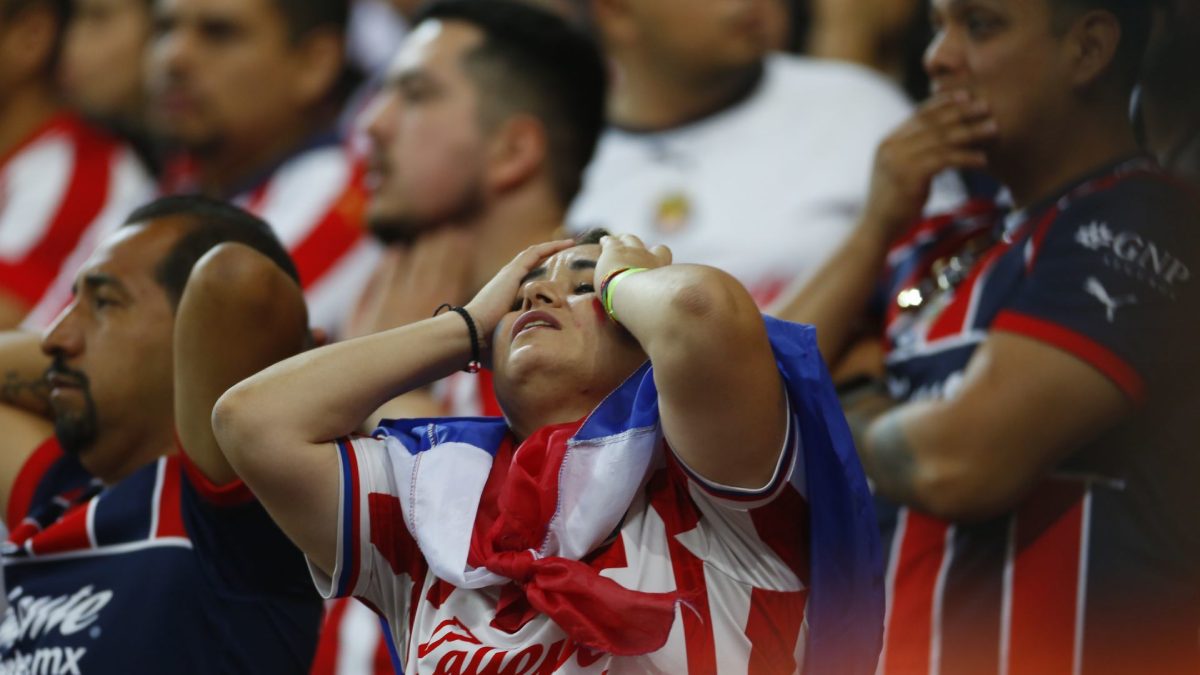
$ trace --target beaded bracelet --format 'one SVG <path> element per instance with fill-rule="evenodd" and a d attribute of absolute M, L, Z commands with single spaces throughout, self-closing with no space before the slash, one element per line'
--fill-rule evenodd
<path fill-rule="evenodd" d="M 481 347 L 475 322 L 465 308 L 452 305 L 448 303 L 444 303 L 435 310 L 434 316 L 438 315 L 444 310 L 449 310 L 458 314 L 463 318 L 467 325 L 471 342 L 471 359 L 462 371 L 476 375 L 482 368 L 480 353 L 481 353 Z"/>

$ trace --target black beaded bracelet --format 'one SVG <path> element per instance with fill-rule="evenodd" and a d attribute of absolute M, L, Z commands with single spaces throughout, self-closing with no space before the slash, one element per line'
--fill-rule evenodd
<path fill-rule="evenodd" d="M 463 318 L 467 325 L 471 342 L 471 348 L 472 352 L 471 359 L 463 370 L 465 372 L 476 374 L 482 369 L 482 365 L 480 356 L 481 352 L 481 347 L 475 322 L 465 308 L 458 306 L 454 306 L 448 303 L 443 303 L 434 311 L 434 316 L 438 315 L 444 310 L 449 310 L 458 314 Z"/>

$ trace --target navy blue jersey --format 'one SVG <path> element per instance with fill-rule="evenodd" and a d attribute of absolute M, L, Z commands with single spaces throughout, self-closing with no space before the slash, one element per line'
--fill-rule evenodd
<path fill-rule="evenodd" d="M 1200 445 L 1196 437 L 1200 415 L 1200 290 L 1192 277 L 1200 262 L 1200 213 L 1192 197 L 1167 181 L 1147 160 L 1132 160 L 1085 178 L 1051 201 L 1008 215 L 971 205 L 965 212 L 921 224 L 891 252 L 886 327 L 888 385 L 896 399 L 910 401 L 952 396 L 976 347 L 994 330 L 1021 334 L 1074 355 L 1106 376 L 1136 404 L 1134 413 L 1062 463 L 1010 514 L 982 523 L 954 524 L 881 502 L 878 506 L 889 554 L 889 610 L 882 673 L 1027 673 L 1200 672 Z"/>
<path fill-rule="evenodd" d="M 313 656 L 321 610 L 320 600 L 312 590 L 302 555 L 283 535 L 241 483 L 215 487 L 181 453 L 151 462 L 116 484 L 103 489 L 51 440 L 38 450 L 23 469 L 10 501 L 9 524 L 12 533 L 3 559 L 11 608 L 0 625 L 0 673 L 305 673 Z"/>

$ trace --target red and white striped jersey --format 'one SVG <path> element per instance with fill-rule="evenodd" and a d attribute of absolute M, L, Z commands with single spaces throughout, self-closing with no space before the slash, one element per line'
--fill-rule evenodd
<path fill-rule="evenodd" d="M 326 602 L 327 613 L 311 675 L 382 675 L 394 672 L 386 642 L 383 625 L 374 610 L 353 598 L 340 598 Z M 463 417 L 484 416 L 498 416 L 502 414 L 494 393 L 491 371 L 484 370 L 475 375 L 457 372 L 434 384 L 434 392 L 446 415 Z"/>
<path fill-rule="evenodd" d="M 576 644 L 547 616 L 527 613 L 513 621 L 512 584 L 472 590 L 455 587 L 433 575 L 403 522 L 395 470 L 387 447 L 380 439 L 364 438 L 339 442 L 343 478 L 337 561 L 332 579 L 314 568 L 314 578 L 325 596 L 356 596 L 392 619 L 391 631 L 407 673 L 489 672 L 538 673 L 575 672 L 733 673 L 796 672 L 803 661 L 806 628 L 804 610 L 808 589 L 808 545 L 804 526 L 805 498 L 788 479 L 802 467 L 794 434 L 790 434 L 774 479 L 760 491 L 734 491 L 699 479 L 666 449 L 611 538 L 586 560 L 603 575 L 628 588 L 646 592 L 684 592 L 692 601 L 679 607 L 665 647 L 637 658 L 598 653 Z"/>
<path fill-rule="evenodd" d="M 367 194 L 364 185 L 364 166 L 335 135 L 325 135 L 305 146 L 274 169 L 240 191 L 231 201 L 266 221 L 273 229 L 292 257 L 298 269 L 308 308 L 310 324 L 336 336 L 370 276 L 379 255 L 379 249 L 363 227 Z M 163 185 L 163 192 L 177 194 L 197 191 L 193 166 L 184 161 L 171 166 Z"/>
<path fill-rule="evenodd" d="M 116 138 L 89 125 L 72 112 L 57 113 L 5 155 L 0 156 L 0 289 L 30 307 L 38 303 L 68 262 L 81 239 L 93 240 L 97 233 L 115 226 L 134 208 L 153 195 L 153 182 L 131 148 Z"/>

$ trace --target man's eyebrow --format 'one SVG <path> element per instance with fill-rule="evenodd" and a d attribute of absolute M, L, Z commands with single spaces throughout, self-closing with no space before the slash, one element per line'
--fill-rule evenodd
<path fill-rule="evenodd" d="M 407 69 L 392 74 L 387 80 L 387 85 L 393 87 L 399 88 L 407 86 L 418 85 L 423 84 L 429 86 L 436 85 L 436 80 L 428 73 L 420 69 Z"/>
<path fill-rule="evenodd" d="M 119 279 L 109 274 L 95 272 L 86 274 L 82 280 L 84 285 L 92 292 L 108 287 L 125 296 L 129 295 L 128 289 L 125 286 Z"/>

